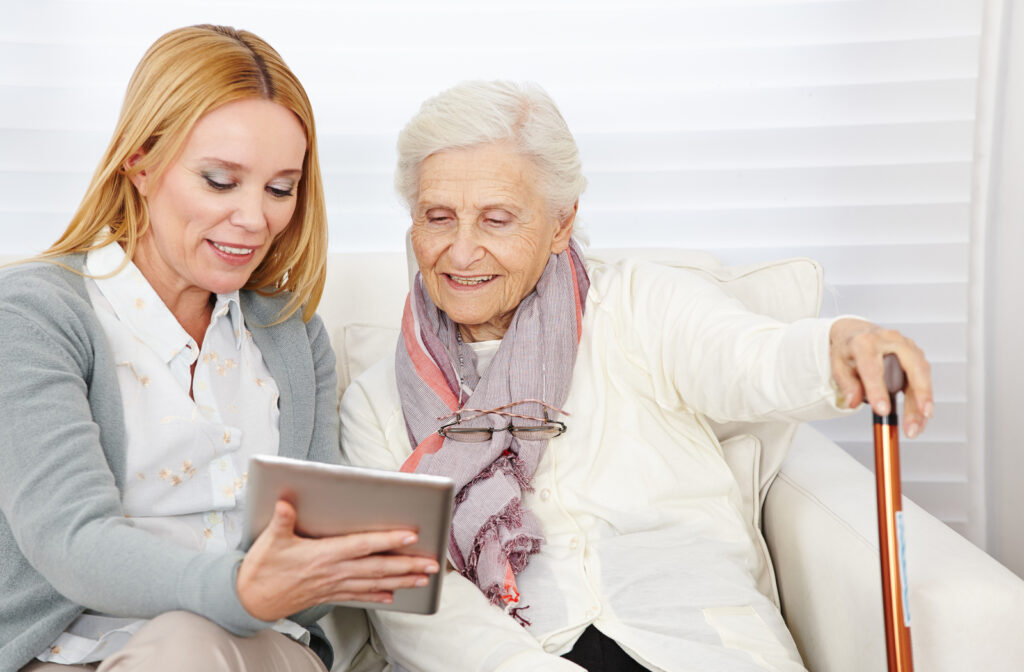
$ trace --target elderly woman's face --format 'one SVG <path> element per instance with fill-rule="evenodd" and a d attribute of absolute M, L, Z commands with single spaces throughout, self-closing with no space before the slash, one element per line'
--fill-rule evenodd
<path fill-rule="evenodd" d="M 568 246 L 572 230 L 572 215 L 561 221 L 550 213 L 536 183 L 536 170 L 531 160 L 503 144 L 491 144 L 436 153 L 421 164 L 418 199 L 413 208 L 412 245 L 428 292 L 437 306 L 462 328 L 463 337 L 473 341 L 502 338 L 520 301 L 534 289 L 552 253 L 561 253 Z"/>

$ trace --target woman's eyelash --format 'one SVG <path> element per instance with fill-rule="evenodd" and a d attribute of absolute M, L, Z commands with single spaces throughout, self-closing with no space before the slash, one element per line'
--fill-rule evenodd
<path fill-rule="evenodd" d="M 203 175 L 204 179 L 210 187 L 216 190 L 221 191 L 227 190 L 235 186 L 235 184 L 231 182 L 222 182 L 209 175 Z"/>
<path fill-rule="evenodd" d="M 217 191 L 227 191 L 237 186 L 237 183 L 230 181 L 222 181 L 214 176 L 204 174 L 203 177 L 209 187 Z M 284 198 L 294 196 L 294 186 L 285 187 L 267 186 L 266 189 L 274 196 L 278 198 Z"/>

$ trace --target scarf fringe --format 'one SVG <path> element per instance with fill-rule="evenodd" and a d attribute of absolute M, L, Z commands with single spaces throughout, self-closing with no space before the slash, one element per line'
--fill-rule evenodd
<path fill-rule="evenodd" d="M 512 606 L 506 606 L 502 598 L 500 588 L 493 586 L 485 592 L 485 597 L 487 597 L 491 604 L 502 609 L 517 622 L 520 626 L 525 627 L 532 625 L 531 621 L 522 616 L 521 612 L 531 607 L 530 605 Z"/>
<path fill-rule="evenodd" d="M 521 606 L 513 607 L 508 610 L 509 615 L 524 628 L 533 624 L 528 620 L 522 616 L 520 612 L 529 608 L 529 604 Z"/>
<path fill-rule="evenodd" d="M 480 554 L 487 543 L 499 543 L 499 529 L 514 529 L 521 526 L 524 512 L 519 498 L 514 498 L 498 513 L 489 517 L 475 535 L 473 545 L 467 558 L 463 576 L 479 585 L 477 570 Z M 531 555 L 540 551 L 541 539 L 525 534 L 519 534 L 504 544 L 500 549 L 516 575 L 525 568 Z M 496 583 L 486 587 L 480 586 L 489 597 L 492 591 L 496 591 L 500 603 L 500 585 Z"/>

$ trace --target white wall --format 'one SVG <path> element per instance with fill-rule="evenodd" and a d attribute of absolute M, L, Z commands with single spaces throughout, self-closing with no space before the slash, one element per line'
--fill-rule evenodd
<path fill-rule="evenodd" d="M 859 314 L 907 332 L 926 348 L 934 363 L 938 415 L 921 440 L 904 442 L 904 492 L 970 538 L 984 545 L 987 527 L 984 443 L 968 441 L 969 420 L 979 414 L 968 394 L 972 182 L 982 1 L 784 0 L 564 0 L 408 2 L 224 0 L 42 0 L 5 4 L 0 29 L 0 209 L 0 253 L 28 254 L 48 246 L 67 222 L 108 139 L 129 74 L 147 46 L 169 28 L 200 22 L 226 23 L 253 30 L 278 48 L 306 85 L 317 113 L 334 250 L 400 250 L 406 221 L 391 191 L 394 137 L 422 99 L 464 78 L 535 79 L 558 101 L 579 142 L 590 184 L 580 212 L 595 246 L 677 246 L 710 249 L 730 264 L 805 254 L 821 260 L 834 293 L 825 312 Z M 862 461 L 870 464 L 870 419 L 862 414 L 821 427 Z"/>
<path fill-rule="evenodd" d="M 1024 377 L 1024 347 L 1020 341 L 1024 330 L 1024 199 L 1024 8 L 1011 0 L 1004 4 L 1000 33 L 991 38 L 1001 38 L 995 120 L 991 159 L 991 179 L 988 192 L 980 195 L 988 199 L 984 272 L 986 306 L 985 342 L 987 357 L 985 389 L 988 402 L 983 416 L 977 420 L 985 425 L 988 450 L 988 539 L 990 552 L 1019 575 L 1024 576 L 1024 446 L 1021 428 L 1022 381 Z"/>

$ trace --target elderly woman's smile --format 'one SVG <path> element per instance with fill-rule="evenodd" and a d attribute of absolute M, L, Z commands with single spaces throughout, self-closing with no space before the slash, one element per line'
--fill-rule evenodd
<path fill-rule="evenodd" d="M 435 153 L 423 161 L 420 169 L 418 198 L 413 209 L 412 244 L 426 288 L 435 304 L 459 325 L 466 341 L 501 339 L 522 299 L 534 289 L 552 253 L 558 254 L 567 248 L 572 230 L 572 214 L 560 222 L 538 188 L 538 171 L 532 160 L 505 143 L 494 143 Z"/>

